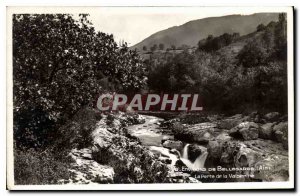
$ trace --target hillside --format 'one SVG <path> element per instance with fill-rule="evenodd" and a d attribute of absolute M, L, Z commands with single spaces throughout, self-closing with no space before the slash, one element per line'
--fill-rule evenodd
<path fill-rule="evenodd" d="M 219 17 L 213 17 L 207 18 L 191 21 L 179 26 L 175 26 L 165 30 L 156 33 L 150 36 L 139 43 L 130 48 L 141 50 L 146 45 L 148 49 L 155 44 L 159 44 L 161 43 L 165 45 L 165 47 L 169 47 L 174 44 L 177 47 L 184 45 L 188 45 L 193 46 L 197 44 L 199 40 L 205 39 L 208 35 L 218 36 L 227 33 L 238 33 L 242 36 L 250 33 L 255 31 L 257 26 L 262 23 L 266 25 L 271 21 L 278 21 L 278 13 L 258 13 L 251 15 L 231 15 Z"/>

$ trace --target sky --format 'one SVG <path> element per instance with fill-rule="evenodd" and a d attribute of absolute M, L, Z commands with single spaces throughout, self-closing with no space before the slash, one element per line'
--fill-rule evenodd
<path fill-rule="evenodd" d="M 97 30 L 106 33 L 113 34 L 116 42 L 118 43 L 123 40 L 128 43 L 129 46 L 133 46 L 154 33 L 175 26 L 181 25 L 189 21 L 209 17 L 221 16 L 235 14 L 241 14 L 245 15 L 252 14 L 256 12 L 260 12 L 263 10 L 248 8 L 232 8 L 210 7 L 140 7 L 129 7 L 125 8 L 119 7 L 99 7 L 89 12 L 90 16 L 89 18 Z"/>
<path fill-rule="evenodd" d="M 89 20 L 91 20 L 96 30 L 109 34 L 113 34 L 116 42 L 118 43 L 123 40 L 128 43 L 128 46 L 132 46 L 153 34 L 157 32 L 174 26 L 178 26 L 190 21 L 210 17 L 215 17 L 236 14 L 247 15 L 260 12 L 282 12 L 283 8 L 281 7 L 65 7 L 16 7 L 12 8 L 14 13 L 68 13 L 73 14 L 75 18 L 80 13 L 90 14 Z M 7 12 L 11 12 L 9 8 Z"/>

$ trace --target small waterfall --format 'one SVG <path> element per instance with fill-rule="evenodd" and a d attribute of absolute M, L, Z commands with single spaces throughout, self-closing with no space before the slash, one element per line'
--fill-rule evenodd
<path fill-rule="evenodd" d="M 207 151 L 203 152 L 202 154 L 198 156 L 196 160 L 192 163 L 188 158 L 188 148 L 189 144 L 185 145 L 185 146 L 183 150 L 183 154 L 181 158 L 182 161 L 189 169 L 194 170 L 195 170 L 203 168 L 207 157 L 208 153 Z"/>
<path fill-rule="evenodd" d="M 182 158 L 189 160 L 188 159 L 188 146 L 191 144 L 187 144 L 184 146 Z"/>
<path fill-rule="evenodd" d="M 207 152 L 203 152 L 195 161 L 193 164 L 194 166 L 194 168 L 203 168 L 208 154 Z"/>

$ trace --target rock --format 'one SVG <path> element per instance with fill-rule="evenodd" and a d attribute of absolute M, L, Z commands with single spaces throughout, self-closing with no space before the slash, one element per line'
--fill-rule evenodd
<path fill-rule="evenodd" d="M 226 132 L 221 132 L 215 139 L 215 140 L 224 141 L 228 141 L 232 140 L 232 137 Z"/>
<path fill-rule="evenodd" d="M 178 170 L 182 170 L 182 168 L 187 168 L 187 166 L 183 163 L 184 162 L 180 159 L 176 161 L 175 166 L 176 167 L 180 169 Z"/>
<path fill-rule="evenodd" d="M 228 130 L 233 128 L 234 127 L 247 120 L 249 120 L 249 117 L 245 116 L 244 118 L 241 113 L 236 115 L 232 116 L 228 118 L 222 119 L 224 120 L 219 121 L 218 126 L 218 128 L 223 129 L 228 129 Z"/>
<path fill-rule="evenodd" d="M 170 119 L 172 120 L 162 121 L 164 122 L 160 123 L 160 127 L 170 129 L 172 128 L 174 124 L 180 122 L 180 119 L 176 118 L 174 119 Z"/>
<path fill-rule="evenodd" d="M 274 122 L 278 120 L 280 116 L 281 115 L 277 112 L 272 112 L 270 113 L 269 113 L 265 115 L 264 116 L 265 119 L 270 122 Z"/>
<path fill-rule="evenodd" d="M 273 127 L 273 131 L 276 139 L 277 141 L 282 143 L 285 149 L 288 149 L 288 122 L 282 122 L 278 124 Z"/>
<path fill-rule="evenodd" d="M 241 145 L 241 146 L 238 152 L 234 158 L 234 163 L 236 167 L 253 167 L 258 161 L 262 159 L 262 153 L 258 151 L 256 151 L 250 148 L 246 147 L 246 145 Z"/>
<path fill-rule="evenodd" d="M 181 151 L 183 148 L 183 143 L 181 141 L 167 140 L 163 142 L 162 145 L 163 147 L 171 149 L 175 149 L 179 151 Z"/>
<path fill-rule="evenodd" d="M 92 150 L 88 148 L 84 148 L 79 150 L 77 149 L 72 149 L 70 153 L 70 156 L 79 157 L 81 157 L 83 159 L 90 159 L 91 161 L 92 157 Z"/>
<path fill-rule="evenodd" d="M 112 140 L 114 136 L 115 135 L 107 130 L 107 129 L 100 126 L 99 125 L 91 134 L 92 139 L 93 137 L 93 141 L 94 145 L 95 145 L 101 148 L 107 148 L 112 144 Z"/>
<path fill-rule="evenodd" d="M 210 161 L 209 165 L 226 167 L 229 168 L 236 167 L 238 168 L 245 167 L 249 168 L 250 167 L 255 169 L 248 170 L 236 171 L 232 174 L 237 175 L 249 175 L 249 178 L 236 179 L 233 181 L 285 181 L 289 179 L 288 170 L 288 151 L 279 143 L 271 140 L 255 139 L 257 140 L 238 141 L 234 141 L 234 140 L 222 142 L 223 141 L 209 141 L 207 148 L 209 154 L 208 161 Z"/>
<path fill-rule="evenodd" d="M 230 141 L 222 143 L 222 154 L 220 160 L 220 162 L 221 164 L 226 166 L 231 165 L 234 163 L 234 159 L 235 155 L 239 152 L 240 149 L 243 144 L 241 142 L 235 141 Z"/>
<path fill-rule="evenodd" d="M 231 129 L 229 133 L 230 136 L 237 138 L 241 138 L 245 140 L 248 140 L 257 139 L 259 134 L 259 127 L 256 123 L 252 122 L 244 122 L 242 123 L 241 123 L 237 126 Z"/>
<path fill-rule="evenodd" d="M 237 154 L 235 158 L 235 165 L 237 166 L 248 165 L 255 168 L 255 171 L 251 172 L 252 175 L 254 175 L 251 180 L 258 181 L 256 180 L 263 181 L 284 181 L 288 180 L 288 151 L 284 149 L 281 144 L 270 140 L 265 140 L 259 139 L 257 140 L 245 141 L 243 146 Z M 246 174 L 247 172 L 242 173 Z"/>
<path fill-rule="evenodd" d="M 188 157 L 191 162 L 193 162 L 202 154 L 207 151 L 207 147 L 206 149 L 205 147 L 194 144 L 192 144 L 188 146 Z"/>
<path fill-rule="evenodd" d="M 146 120 L 145 119 L 142 115 L 137 115 L 137 117 L 135 121 L 137 124 L 141 124 L 145 123 Z"/>
<path fill-rule="evenodd" d="M 259 112 L 255 111 L 251 113 L 250 112 L 249 117 L 253 119 L 257 117 L 256 116 L 259 114 L 257 113 Z"/>
<path fill-rule="evenodd" d="M 102 165 L 91 159 L 92 157 L 92 151 L 89 149 L 85 148 L 80 150 L 76 149 L 72 149 L 69 155 L 74 161 L 74 163 L 71 163 L 71 168 L 70 170 L 73 174 L 72 179 L 69 180 L 69 183 L 81 184 L 102 183 L 113 183 L 114 175 L 115 175 L 114 170 L 112 167 L 106 165 Z"/>
<path fill-rule="evenodd" d="M 182 126 L 184 125 L 178 126 L 180 125 L 176 126 L 176 129 L 173 129 L 174 135 L 175 138 L 179 140 L 188 142 L 190 143 L 207 144 L 209 140 L 213 139 L 219 130 L 216 127 L 218 126 L 214 123 L 200 123 L 198 124 L 190 125 Z"/>
<path fill-rule="evenodd" d="M 169 150 L 170 153 L 176 155 L 179 159 L 180 157 L 181 156 L 179 151 L 175 149 L 173 149 Z"/>
<path fill-rule="evenodd" d="M 288 156 L 277 155 L 275 154 L 271 154 L 263 159 L 263 160 L 258 161 L 255 165 L 256 168 L 258 168 L 255 172 L 254 171 L 255 179 L 259 179 L 265 182 L 282 181 L 289 181 L 289 177 Z"/>
<path fill-rule="evenodd" d="M 222 154 L 222 144 L 218 141 L 209 141 L 208 145 L 207 146 L 207 150 L 209 154 L 209 156 L 215 159 L 220 159 Z"/>
<path fill-rule="evenodd" d="M 260 130 L 259 128 L 259 137 L 263 139 L 273 139 L 273 129 L 274 123 L 267 123 L 263 125 L 262 125 Z"/>

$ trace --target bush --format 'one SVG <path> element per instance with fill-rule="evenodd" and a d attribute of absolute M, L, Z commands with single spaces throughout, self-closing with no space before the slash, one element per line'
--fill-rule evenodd
<path fill-rule="evenodd" d="M 13 18 L 13 80 L 14 124 L 15 138 L 17 142 L 17 147 L 21 145 L 30 147 L 35 146 L 42 147 L 50 140 L 49 135 L 55 136 L 55 131 L 79 110 L 83 107 L 94 103 L 101 92 L 113 89 L 118 90 L 139 89 L 145 84 L 144 67 L 136 51 L 130 51 L 125 43 L 119 47 L 114 40 L 112 35 L 96 32 L 92 25 L 85 14 L 80 14 L 78 20 L 75 20 L 72 15 L 66 14 L 15 14 Z"/>
<path fill-rule="evenodd" d="M 56 184 L 60 182 L 58 181 L 63 179 L 67 180 L 71 177 L 71 173 L 68 169 L 70 166 L 70 162 L 68 159 L 57 156 L 54 156 L 51 152 L 45 151 L 37 151 L 33 149 L 21 150 L 15 147 L 14 154 L 14 172 L 15 184 L 20 185 L 39 185 Z"/>

